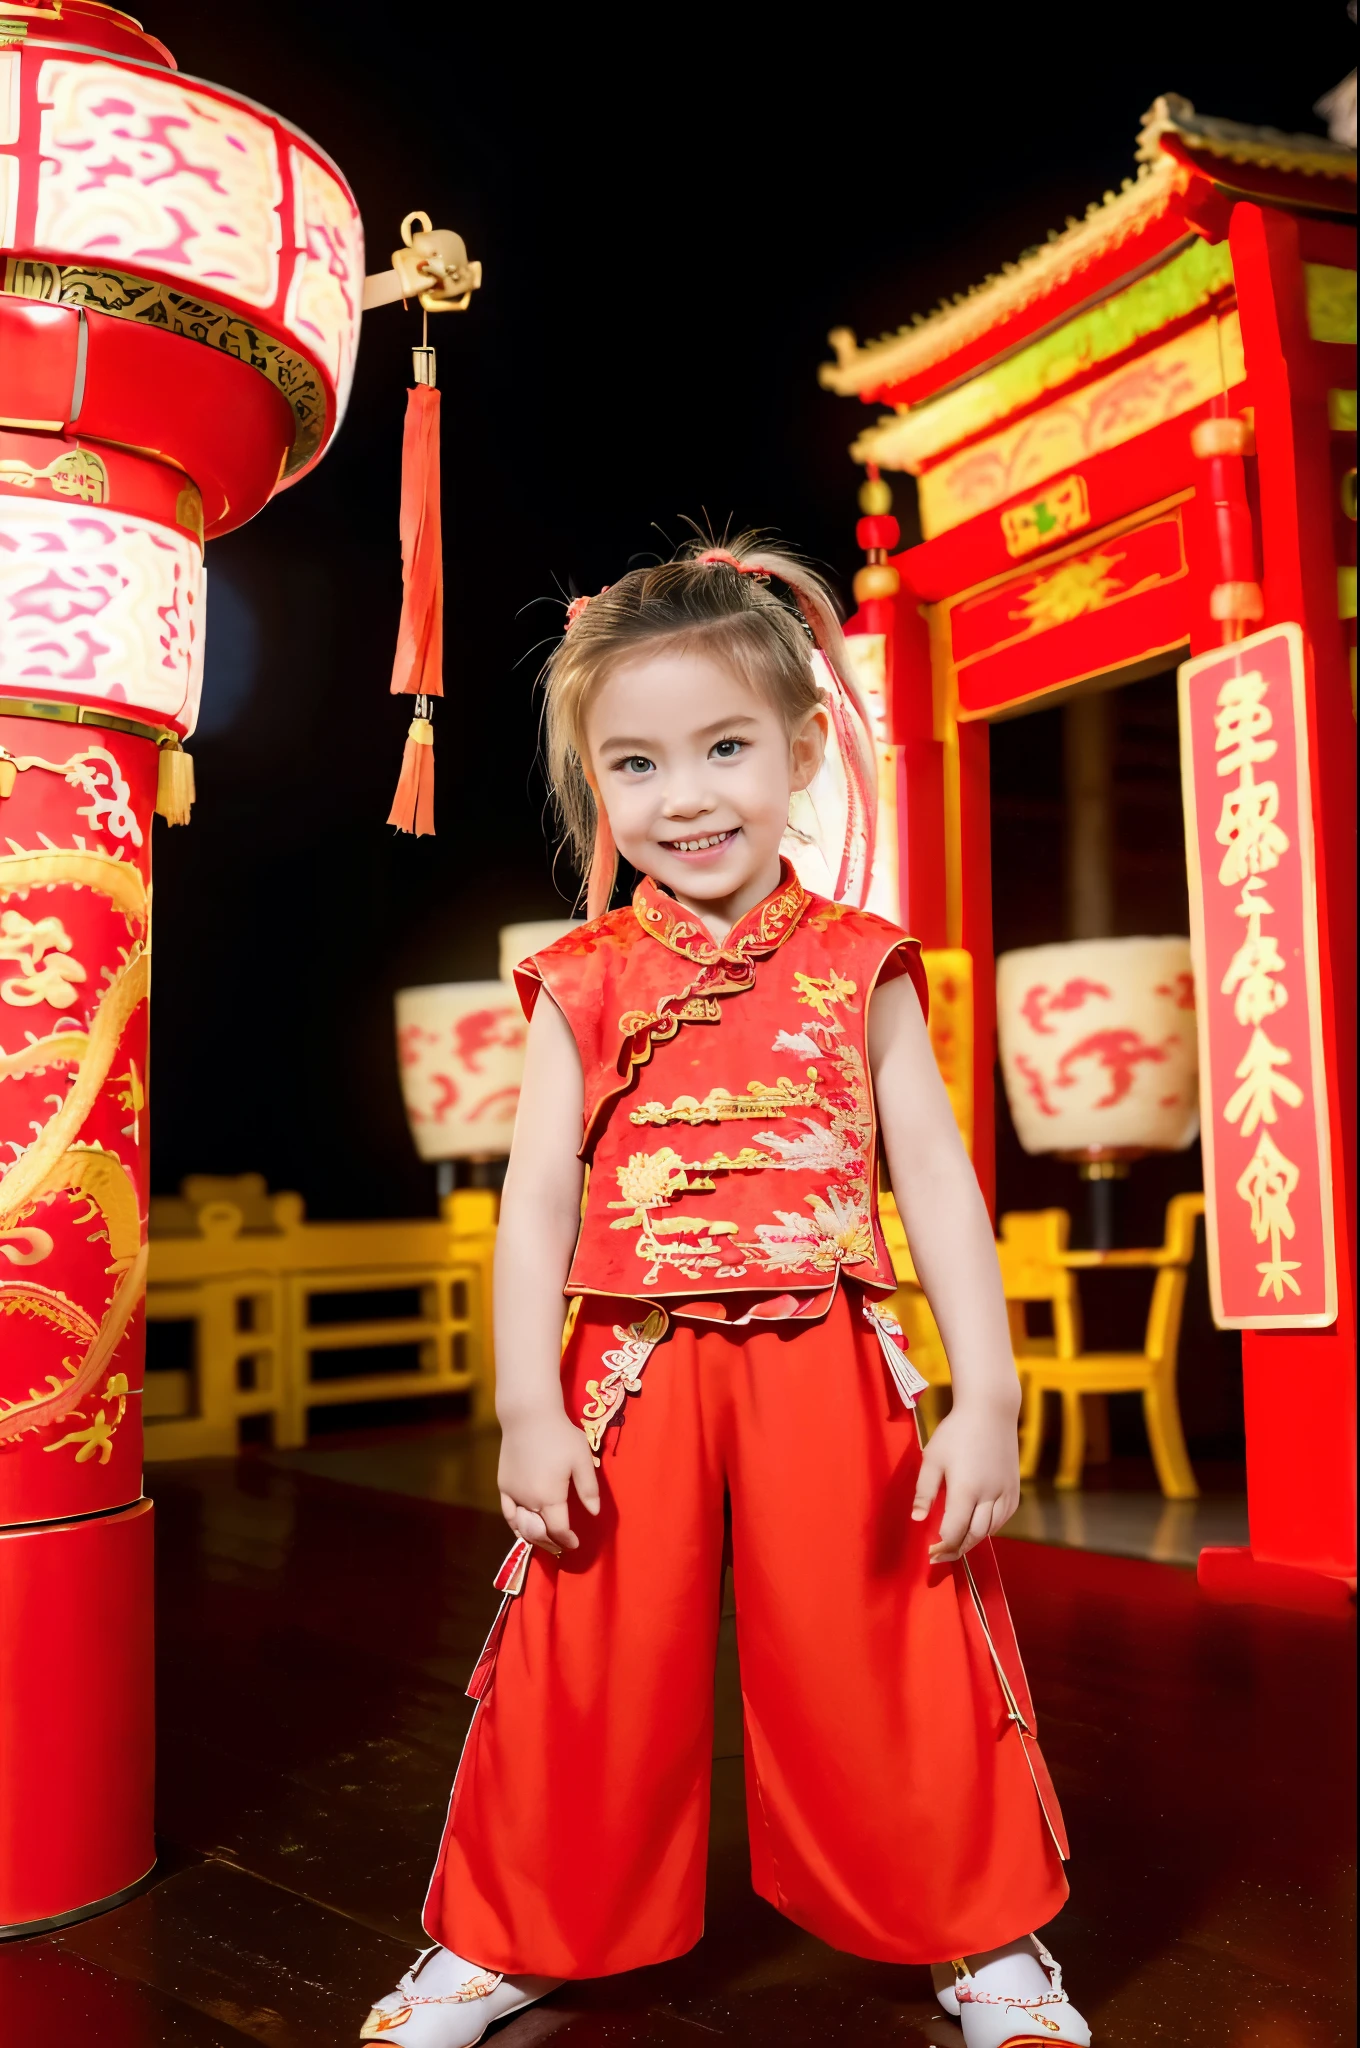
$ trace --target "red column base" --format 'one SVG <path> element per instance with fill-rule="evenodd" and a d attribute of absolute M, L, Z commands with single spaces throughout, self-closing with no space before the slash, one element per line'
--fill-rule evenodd
<path fill-rule="evenodd" d="M 66 1922 L 118 1902 L 154 1865 L 153 1814 L 153 1513 L 145 1498 L 109 1516 L 0 1530 L 0 1938 Z"/>
<path fill-rule="evenodd" d="M 1261 1604 L 1318 1614 L 1346 1615 L 1355 1609 L 1355 1582 L 1306 1569 L 1256 1560 L 1248 1547 L 1206 1547 L 1199 1554 L 1197 1573 L 1199 1586 L 1209 1597 L 1224 1601 Z"/>

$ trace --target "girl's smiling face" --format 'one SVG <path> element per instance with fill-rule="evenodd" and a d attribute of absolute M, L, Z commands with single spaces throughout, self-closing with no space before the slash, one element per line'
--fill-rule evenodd
<path fill-rule="evenodd" d="M 823 760 L 827 730 L 826 713 L 813 710 L 791 735 L 771 700 L 742 676 L 697 652 L 665 648 L 616 667 L 594 693 L 585 719 L 589 772 L 621 855 L 703 916 L 717 939 L 775 888 L 791 793 L 809 784 Z"/>

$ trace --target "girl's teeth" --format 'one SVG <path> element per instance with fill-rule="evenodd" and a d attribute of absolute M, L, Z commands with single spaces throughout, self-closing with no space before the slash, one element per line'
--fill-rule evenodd
<path fill-rule="evenodd" d="M 671 846 L 676 850 L 684 852 L 706 850 L 713 846 L 723 843 L 733 835 L 730 831 L 699 839 L 671 842 Z"/>

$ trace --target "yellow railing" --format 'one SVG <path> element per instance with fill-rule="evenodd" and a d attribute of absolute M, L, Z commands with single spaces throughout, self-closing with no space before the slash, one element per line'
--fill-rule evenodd
<path fill-rule="evenodd" d="M 299 1195 L 268 1195 L 261 1176 L 189 1178 L 178 1197 L 153 1200 L 147 1322 L 184 1325 L 185 1363 L 148 1372 L 144 1400 L 146 1457 L 153 1460 L 233 1454 L 254 1426 L 279 1448 L 306 1442 L 309 1411 L 322 1406 L 466 1392 L 474 1423 L 493 1420 L 495 1392 L 490 1307 L 497 1197 L 485 1190 L 460 1190 L 448 1197 L 438 1218 L 395 1221 L 307 1222 Z M 410 1369 L 335 1371 L 346 1353 L 409 1348 Z M 346 1313 L 346 1296 L 367 1296 L 371 1314 Z M 383 1313 L 383 1295 L 403 1297 Z"/>

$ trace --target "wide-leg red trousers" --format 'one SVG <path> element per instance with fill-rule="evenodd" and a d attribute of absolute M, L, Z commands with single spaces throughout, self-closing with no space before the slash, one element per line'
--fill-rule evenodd
<path fill-rule="evenodd" d="M 835 1947 L 872 1959 L 920 1964 L 985 1950 L 1047 1923 L 1065 1899 L 1060 1816 L 1033 1734 L 1034 1718 L 988 1543 L 961 1565 L 931 1567 L 927 1551 L 939 1525 L 908 1520 L 920 1455 L 915 1419 L 901 1406 L 857 1290 L 843 1287 L 823 1324 L 723 1330 L 672 1323 L 602 1448 L 602 1513 L 572 1512 L 582 1547 L 558 1560 L 538 1551 L 506 1615 L 492 1681 L 470 1729 L 423 1918 L 430 1936 L 489 1969 L 580 1978 L 648 1965 L 686 1952 L 702 1934 L 725 1495 L 730 1495 L 752 1875 L 756 1890 L 795 1922 Z M 636 1304 L 587 1298 L 563 1360 L 567 1413 L 579 1417 L 618 1326 L 638 1317 Z"/>

